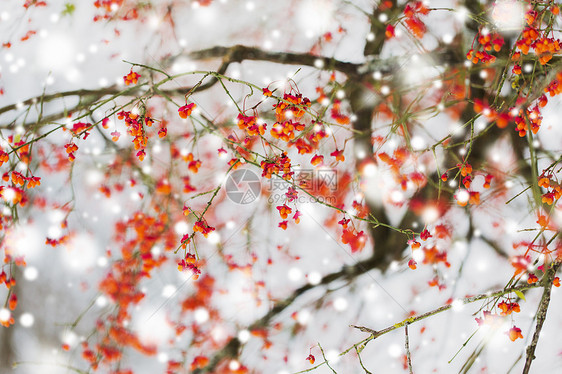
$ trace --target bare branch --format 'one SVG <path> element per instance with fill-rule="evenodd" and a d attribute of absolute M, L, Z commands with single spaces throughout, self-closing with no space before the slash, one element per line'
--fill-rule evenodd
<path fill-rule="evenodd" d="M 536 319 L 537 319 L 535 332 L 531 343 L 526 350 L 526 359 L 524 368 L 522 374 L 528 374 L 533 360 L 535 359 L 535 355 L 534 355 L 541 331 L 546 317 L 551 295 L 552 283 L 557 271 L 562 263 L 556 261 L 543 277 L 542 281 L 544 289 L 543 293 L 536 315 Z"/>
<path fill-rule="evenodd" d="M 362 65 L 349 62 L 340 61 L 333 58 L 314 55 L 310 53 L 271 52 L 259 48 L 240 45 L 235 46 L 227 47 L 218 46 L 211 48 L 188 53 L 188 58 L 199 60 L 215 58 L 223 58 L 223 61 L 234 62 L 241 62 L 245 60 L 264 61 L 282 64 L 309 66 L 327 70 L 336 70 L 349 75 L 355 75 L 358 68 Z"/>
<path fill-rule="evenodd" d="M 408 328 L 408 324 L 407 324 L 403 327 L 405 327 L 405 344 L 406 354 L 409 371 L 410 374 L 413 374 L 413 371 L 411 359 L 411 355 L 409 345 L 409 339 Z"/>
<path fill-rule="evenodd" d="M 36 96 L 19 103 L 8 105 L 4 107 L 0 108 L 0 115 L 7 112 L 11 111 L 16 110 L 24 106 L 34 105 L 40 101 L 45 102 L 49 102 L 61 98 L 74 96 L 83 97 L 92 96 L 98 99 L 106 95 L 110 95 L 119 92 L 116 85 L 112 85 L 112 86 L 100 89 L 94 90 L 86 89 L 74 90 L 62 92 L 58 92 L 53 94 Z M 132 92 L 131 95 L 137 95 L 139 92 Z"/>
<path fill-rule="evenodd" d="M 288 297 L 276 303 L 268 313 L 258 320 L 250 325 L 247 329 L 251 331 L 268 326 L 271 320 L 282 312 L 294 302 L 299 297 L 308 291 L 331 283 L 338 280 L 352 280 L 367 272 L 384 264 L 384 260 L 373 256 L 365 260 L 359 262 L 351 266 L 347 265 L 338 271 L 325 275 L 319 283 L 315 285 L 308 284 L 304 285 L 297 289 Z M 221 361 L 226 358 L 233 358 L 237 356 L 240 346 L 240 342 L 235 336 L 213 357 L 205 368 L 195 370 L 194 374 L 212 372 Z M 370 328 L 367 332 L 371 332 Z M 527 287 L 532 289 L 532 286 Z"/>
<path fill-rule="evenodd" d="M 365 372 L 365 374 L 372 374 L 364 365 L 363 363 L 360 355 L 361 351 L 358 347 L 355 347 L 356 353 L 357 353 L 359 362 L 361 366 Z"/>
<path fill-rule="evenodd" d="M 415 316 L 413 316 L 395 324 L 378 331 L 367 327 L 351 325 L 351 327 L 358 329 L 363 332 L 371 333 L 374 339 L 375 338 L 395 330 L 406 325 L 422 320 L 450 309 L 452 308 L 452 304 L 448 304 L 439 307 L 428 312 Z M 522 291 L 534 288 L 540 287 L 540 284 L 534 283 L 536 284 L 525 284 L 521 286 L 503 289 L 492 292 L 488 292 L 462 299 L 463 304 L 469 304 L 484 299 L 493 298 L 517 291 Z"/>
<path fill-rule="evenodd" d="M 337 373 L 330 365 L 326 357 L 323 349 L 319 342 L 318 345 L 321 351 L 322 356 L 324 359 L 324 361 L 326 364 L 331 370 L 334 374 L 338 374 Z"/>

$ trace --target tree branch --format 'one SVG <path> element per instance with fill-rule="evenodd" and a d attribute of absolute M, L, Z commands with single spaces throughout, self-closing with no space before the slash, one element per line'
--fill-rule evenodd
<path fill-rule="evenodd" d="M 10 105 L 0 108 L 0 115 L 7 112 L 19 109 L 21 107 L 33 105 L 39 102 L 46 103 L 60 98 L 77 96 L 75 97 L 84 98 L 83 103 L 82 101 L 72 108 L 61 111 L 42 117 L 37 121 L 28 122 L 21 124 L 25 128 L 31 126 L 37 127 L 42 125 L 51 123 L 63 117 L 68 113 L 87 109 L 88 107 L 104 97 L 109 95 L 135 97 L 141 94 L 140 86 L 129 88 L 124 91 L 120 89 L 116 84 L 112 86 L 95 90 L 86 89 L 66 91 L 47 95 L 43 95 L 30 98 L 20 103 Z M 199 92 L 209 89 L 219 81 L 215 76 L 211 76 L 209 81 L 197 87 L 194 86 L 160 90 L 155 88 L 157 93 L 170 96 L 177 95 L 185 95 L 186 92 L 190 92 L 195 88 Z M 220 75 L 224 75 L 230 63 L 225 61 L 220 66 L 216 73 Z M 0 129 L 12 129 L 16 127 L 15 121 L 6 125 L 0 126 Z"/>
<path fill-rule="evenodd" d="M 119 92 L 116 85 L 113 85 L 108 87 L 94 90 L 88 89 L 73 90 L 69 91 L 59 92 L 47 95 L 42 95 L 30 98 L 22 102 L 5 106 L 5 107 L 0 108 L 0 115 L 7 112 L 11 111 L 16 110 L 24 106 L 28 106 L 33 105 L 41 101 L 44 103 L 52 101 L 56 99 L 73 96 L 83 97 L 88 96 L 93 96 L 98 99 L 106 95 L 110 95 Z"/>
<path fill-rule="evenodd" d="M 551 296 L 552 282 L 561 263 L 556 261 L 543 277 L 542 281 L 544 289 L 543 293 L 536 315 L 537 322 L 534 335 L 530 345 L 526 348 L 526 359 L 524 368 L 522 374 L 528 374 L 530 369 L 531 364 L 535 357 L 534 355 L 539 338 L 546 316 Z"/>
<path fill-rule="evenodd" d="M 411 359 L 411 354 L 409 346 L 409 339 L 408 328 L 408 324 L 407 324 L 403 327 L 405 327 L 405 345 L 407 361 L 409 372 L 411 374 L 413 374 L 413 371 Z"/>
<path fill-rule="evenodd" d="M 315 285 L 307 284 L 297 289 L 288 297 L 276 303 L 268 313 L 248 327 L 249 331 L 263 328 L 269 325 L 270 321 L 288 307 L 300 296 L 308 291 L 318 287 L 327 285 L 337 280 L 345 279 L 350 280 L 354 279 L 361 275 L 366 273 L 372 269 L 380 267 L 384 260 L 373 256 L 350 266 L 347 265 L 338 271 L 324 276 L 319 283 Z M 218 352 L 213 357 L 205 368 L 195 370 L 193 374 L 199 374 L 212 372 L 221 361 L 226 358 L 235 358 L 238 354 L 238 350 L 242 344 L 235 336 Z"/>
<path fill-rule="evenodd" d="M 355 75 L 361 64 L 340 61 L 333 58 L 314 55 L 310 53 L 271 52 L 258 48 L 239 45 L 228 47 L 218 46 L 188 53 L 187 56 L 192 59 L 199 60 L 215 58 L 223 58 L 223 61 L 234 62 L 241 62 L 245 60 L 264 61 L 282 64 L 309 66 L 326 70 L 336 70 L 349 75 Z"/>
<path fill-rule="evenodd" d="M 411 324 L 448 310 L 452 308 L 452 304 L 447 304 L 422 314 L 408 318 L 400 322 L 378 331 L 367 327 L 352 325 L 350 326 L 363 332 L 370 333 L 373 339 L 402 327 L 407 324 Z M 460 300 L 465 304 L 469 304 L 484 299 L 493 298 L 517 291 L 522 291 L 539 287 L 541 285 L 536 283 L 534 284 L 525 284 L 517 287 L 513 287 L 499 290 L 490 293 L 490 292 L 483 293 L 475 296 L 467 297 Z"/>

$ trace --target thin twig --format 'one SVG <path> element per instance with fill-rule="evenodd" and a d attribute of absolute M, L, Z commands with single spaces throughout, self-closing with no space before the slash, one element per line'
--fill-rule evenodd
<path fill-rule="evenodd" d="M 409 346 L 409 339 L 408 328 L 408 324 L 406 324 L 405 327 L 405 344 L 406 354 L 409 372 L 411 374 L 413 374 L 413 371 L 411 359 L 411 354 Z"/>
<path fill-rule="evenodd" d="M 409 324 L 419 321 L 453 308 L 451 303 L 447 305 L 444 305 L 425 313 L 415 316 L 413 316 L 395 324 L 378 331 L 367 327 L 362 326 L 350 325 L 351 327 L 361 330 L 359 331 L 370 333 L 375 338 L 395 330 Z M 469 304 L 484 299 L 493 298 L 517 291 L 522 291 L 534 288 L 540 287 L 541 285 L 537 283 L 533 284 L 525 284 L 521 286 L 502 289 L 497 291 L 484 293 L 462 299 L 463 304 Z"/>
<path fill-rule="evenodd" d="M 542 281 L 544 289 L 543 293 L 536 315 L 537 322 L 534 335 L 530 345 L 526 348 L 526 359 L 524 368 L 522 374 L 528 374 L 530 369 L 531 364 L 535 357 L 534 355 L 538 341 L 546 316 L 551 296 L 552 282 L 556 273 L 560 266 L 561 262 L 555 262 L 543 277 Z"/>
<path fill-rule="evenodd" d="M 319 342 L 318 345 L 321 351 L 322 356 L 324 359 L 324 361 L 328 367 L 329 368 L 331 369 L 334 374 L 338 374 L 337 373 L 330 365 L 324 353 L 322 346 L 321 346 Z"/>
<path fill-rule="evenodd" d="M 361 349 L 357 347 L 355 347 L 356 352 L 358 356 L 359 362 L 361 366 L 365 372 L 367 374 L 372 374 L 364 365 L 363 363 L 360 355 Z"/>

